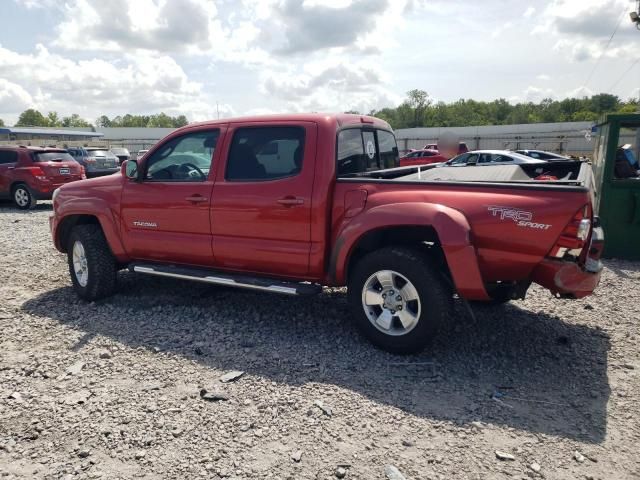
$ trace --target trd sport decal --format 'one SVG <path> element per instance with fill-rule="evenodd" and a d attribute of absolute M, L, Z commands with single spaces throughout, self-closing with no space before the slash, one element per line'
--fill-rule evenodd
<path fill-rule="evenodd" d="M 533 212 L 526 211 L 511 207 L 497 206 L 487 206 L 488 210 L 492 215 L 494 217 L 498 217 L 502 220 L 513 220 L 518 226 L 523 227 L 544 230 L 548 229 L 553 225 L 533 222 Z"/>

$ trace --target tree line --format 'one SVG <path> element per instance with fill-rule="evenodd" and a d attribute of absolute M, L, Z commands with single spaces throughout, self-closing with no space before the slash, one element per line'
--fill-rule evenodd
<path fill-rule="evenodd" d="M 434 103 L 426 91 L 417 89 L 407 92 L 407 98 L 398 107 L 373 110 L 369 114 L 385 120 L 394 128 L 437 127 L 451 127 L 543 123 L 578 121 L 594 121 L 607 113 L 636 113 L 640 107 L 638 99 L 621 100 L 618 96 L 602 93 L 588 97 L 557 100 L 547 98 L 538 103 L 530 102 L 511 103 L 504 99 L 499 99 L 488 102 L 464 99 L 449 103 L 441 102 Z"/>
<path fill-rule="evenodd" d="M 69 116 L 61 117 L 56 111 L 49 112 L 45 115 L 39 111 L 34 109 L 27 109 L 21 113 L 15 125 L 17 127 L 85 127 L 153 127 L 176 128 L 187 125 L 189 123 L 185 115 L 181 115 L 174 117 L 168 115 L 163 112 L 158 114 L 148 115 L 134 115 L 128 114 L 111 118 L 103 114 L 92 124 L 75 113 Z M 4 126 L 4 122 L 0 118 L 0 126 Z"/>
<path fill-rule="evenodd" d="M 521 102 L 513 104 L 504 99 L 499 99 L 488 102 L 464 99 L 449 103 L 441 102 L 434 102 L 424 90 L 415 89 L 408 92 L 406 98 L 399 106 L 370 111 L 369 114 L 385 120 L 395 129 L 421 127 L 459 127 L 466 126 L 544 123 L 576 121 L 595 121 L 605 113 L 632 113 L 640 110 L 640 104 L 637 99 L 622 100 L 618 96 L 602 93 L 589 97 L 555 100 L 548 98 L 537 103 L 531 102 Z M 152 127 L 177 128 L 189 124 L 185 115 L 173 117 L 163 113 L 148 115 L 119 115 L 112 118 L 102 115 L 96 119 L 93 125 L 76 114 L 60 118 L 57 112 L 49 112 L 46 116 L 34 109 L 28 109 L 21 113 L 15 126 L 52 127 Z M 4 122 L 0 118 L 0 126 L 4 126 Z M 355 111 L 349 113 L 361 113 Z"/>

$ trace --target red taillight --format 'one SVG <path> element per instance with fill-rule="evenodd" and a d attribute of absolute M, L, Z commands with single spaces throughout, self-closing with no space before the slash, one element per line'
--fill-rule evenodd
<path fill-rule="evenodd" d="M 80 165 L 81 175 L 81 179 L 86 179 L 86 171 L 84 167 L 85 166 Z"/>
<path fill-rule="evenodd" d="M 568 254 L 573 257 L 577 258 L 581 257 L 585 246 L 590 236 L 592 228 L 592 224 L 591 220 L 592 212 L 590 205 L 584 205 L 574 216 L 570 223 L 566 226 L 549 254 L 552 257 L 563 258 Z"/>
<path fill-rule="evenodd" d="M 48 179 L 48 178 L 43 170 L 39 167 L 27 167 L 26 170 L 33 176 L 37 179 L 43 181 L 49 180 Z"/>

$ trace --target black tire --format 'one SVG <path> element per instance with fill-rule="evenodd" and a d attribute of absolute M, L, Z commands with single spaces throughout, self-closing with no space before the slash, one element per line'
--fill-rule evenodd
<path fill-rule="evenodd" d="M 70 274 L 75 291 L 83 299 L 92 301 L 108 297 L 116 291 L 117 269 L 117 263 L 98 224 L 77 225 L 71 232 L 67 246 L 68 263 Z M 84 283 L 79 279 L 74 266 L 74 246 L 78 241 L 84 250 L 86 261 L 86 269 L 88 277 Z"/>
<path fill-rule="evenodd" d="M 12 197 L 13 201 L 17 208 L 24 210 L 32 209 L 36 207 L 37 201 L 27 185 L 23 183 L 15 185 L 12 189 Z"/>
<path fill-rule="evenodd" d="M 363 335 L 379 348 L 397 354 L 410 354 L 419 352 L 428 345 L 451 312 L 453 295 L 450 289 L 444 283 L 426 255 L 415 249 L 396 247 L 388 247 L 369 253 L 358 262 L 349 277 L 348 288 L 348 295 L 356 326 Z M 376 272 L 391 270 L 406 278 L 414 287 L 419 299 L 420 311 L 414 327 L 406 333 L 398 335 L 389 334 L 376 327 L 365 311 L 363 303 L 363 292 L 369 280 Z M 399 318 L 393 317 L 392 324 L 399 322 Z"/>

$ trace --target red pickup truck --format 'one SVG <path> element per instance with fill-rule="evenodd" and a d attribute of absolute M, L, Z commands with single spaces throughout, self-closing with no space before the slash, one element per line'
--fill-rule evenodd
<path fill-rule="evenodd" d="M 398 151 L 394 135 L 387 122 L 367 116 L 308 114 L 241 118 L 193 124 L 170 133 L 140 160 L 124 162 L 120 175 L 91 179 L 63 186 L 54 193 L 51 229 L 56 248 L 67 255 L 73 286 L 81 297 L 92 301 L 114 293 L 118 269 L 127 268 L 135 272 L 294 295 L 318 294 L 323 286 L 346 286 L 357 326 L 375 344 L 392 352 L 407 353 L 422 349 L 449 314 L 453 297 L 482 302 L 502 302 L 523 297 L 532 281 L 538 283 L 560 297 L 579 298 L 591 294 L 599 282 L 602 233 L 592 212 L 590 165 L 573 162 L 525 166 L 443 169 L 398 168 Z M 442 179 L 450 172 L 456 179 Z"/>

